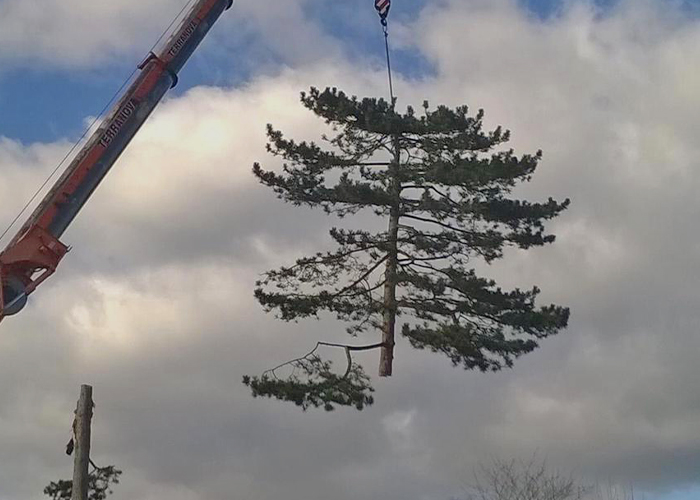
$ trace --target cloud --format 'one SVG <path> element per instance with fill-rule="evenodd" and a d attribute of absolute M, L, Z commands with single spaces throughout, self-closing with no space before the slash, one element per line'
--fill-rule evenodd
<path fill-rule="evenodd" d="M 158 28 L 163 29 L 179 9 L 181 2 L 173 0 L 157 0 L 146 2 L 131 0 L 122 0 L 111 2 L 85 2 L 78 0 L 51 0 L 39 3 L 10 0 L 1 0 L 0 8 L 0 58 L 18 61 L 30 59 L 38 59 L 53 65 L 81 66 L 94 63 L 98 60 L 131 50 L 138 44 L 142 45 L 153 38 Z"/>
<path fill-rule="evenodd" d="M 136 498 L 217 499 L 240 498 L 445 499 L 458 492 L 478 460 L 530 456 L 537 448 L 553 462 L 590 480 L 617 480 L 656 493 L 694 483 L 700 454 L 696 360 L 698 349 L 698 202 L 697 89 L 700 26 L 674 7 L 648 2 L 625 2 L 605 13 L 584 2 L 573 2 L 554 17 L 538 21 L 510 1 L 447 1 L 427 7 L 402 33 L 437 68 L 433 77 L 396 83 L 400 106 L 430 101 L 486 108 L 488 124 L 511 127 L 517 152 L 545 151 L 545 158 L 532 183 L 517 193 L 532 199 L 572 197 L 572 208 L 550 226 L 559 237 L 553 246 L 528 252 L 511 252 L 504 261 L 483 270 L 507 286 L 541 285 L 544 300 L 572 306 L 571 328 L 518 362 L 513 371 L 495 374 L 462 373 L 440 357 L 398 345 L 395 378 L 377 381 L 377 405 L 362 413 L 306 414 L 276 402 L 251 399 L 239 378 L 306 351 L 318 338 L 337 339 L 343 327 L 331 321 L 286 326 L 265 315 L 250 297 L 258 273 L 328 243 L 325 233 L 332 221 L 323 216 L 285 206 L 253 181 L 249 167 L 259 159 L 269 168 L 278 164 L 264 153 L 264 124 L 271 122 L 295 138 L 317 138 L 323 126 L 298 104 L 298 92 L 310 86 L 336 85 L 359 95 L 385 94 L 384 73 L 339 57 L 333 65 L 315 60 L 327 39 L 319 27 L 295 35 L 285 56 L 294 67 L 256 78 L 243 88 L 198 88 L 162 104 L 64 237 L 75 247 L 56 275 L 36 293 L 27 311 L 3 324 L 0 343 L 0 498 L 38 498 L 43 483 L 69 474 L 70 464 L 61 456 L 79 383 L 92 382 L 96 390 L 95 453 L 99 463 L 116 463 L 126 471 L 119 495 Z M 0 198 L 11 214 L 65 152 L 66 143 L 23 145 L 4 138 L 0 142 Z M 314 26 L 303 3 L 289 3 L 290 18 Z M 268 22 L 251 3 L 249 23 Z M 372 373 L 377 362 L 372 352 L 360 357 Z M 269 22 L 278 29 L 287 22 L 275 16 Z"/>
<path fill-rule="evenodd" d="M 142 56 L 182 8 L 192 3 L 185 0 L 153 0 L 146 2 L 134 0 L 116 0 L 108 2 L 86 2 L 82 0 L 47 0 L 40 3 L 17 0 L 0 0 L 0 59 L 4 66 L 20 66 L 37 61 L 50 67 L 67 68 L 95 68 L 124 55 L 134 58 Z M 276 3 L 273 9 L 268 3 L 241 1 L 236 3 L 235 8 L 221 18 L 210 38 L 217 40 L 209 44 L 208 57 L 216 58 L 217 54 L 230 58 L 234 51 L 237 64 L 251 70 L 255 61 L 258 72 L 260 63 L 296 65 L 340 56 L 341 47 L 335 38 L 325 33 L 321 27 L 306 17 L 305 9 L 310 4 L 319 4 L 317 0 L 284 0 Z M 256 43 L 250 44 L 252 38 Z"/>

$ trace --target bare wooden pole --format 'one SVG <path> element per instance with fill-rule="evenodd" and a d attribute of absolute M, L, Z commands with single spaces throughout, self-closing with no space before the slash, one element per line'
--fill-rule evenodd
<path fill-rule="evenodd" d="M 74 468 L 71 500 L 88 500 L 88 485 L 90 454 L 91 428 L 91 423 L 93 412 L 92 387 L 88 385 L 82 385 L 75 417 L 74 428 L 75 451 L 74 462 Z"/>

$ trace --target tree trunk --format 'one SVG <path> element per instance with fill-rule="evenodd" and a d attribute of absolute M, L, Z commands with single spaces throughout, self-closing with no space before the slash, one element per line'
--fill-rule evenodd
<path fill-rule="evenodd" d="M 92 391 L 92 387 L 88 385 L 82 385 L 74 423 L 75 443 L 74 471 L 72 487 L 72 500 L 87 500 L 88 496 L 88 470 L 90 458 L 91 422 L 93 410 Z"/>
<path fill-rule="evenodd" d="M 389 169 L 391 180 L 391 192 L 395 204 L 391 207 L 388 231 L 388 255 L 386 263 L 384 294 L 384 308 L 382 338 L 383 345 L 380 356 L 379 377 L 388 377 L 392 375 L 395 339 L 395 329 L 397 309 L 396 294 L 397 283 L 398 237 L 398 231 L 400 215 L 400 201 L 401 185 L 399 177 L 400 157 L 400 148 L 398 137 L 394 139 L 395 158 Z"/>

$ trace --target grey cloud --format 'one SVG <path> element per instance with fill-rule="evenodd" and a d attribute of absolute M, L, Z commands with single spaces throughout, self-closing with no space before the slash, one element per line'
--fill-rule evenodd
<path fill-rule="evenodd" d="M 238 90 L 200 89 L 165 104 L 125 155 L 67 236 L 77 248 L 56 277 L 37 292 L 28 311 L 2 325 L 0 340 L 0 418 L 6 431 L 0 434 L 0 498 L 38 498 L 43 483 L 70 470 L 60 454 L 79 382 L 93 382 L 98 403 L 95 440 L 97 458 L 125 468 L 124 482 L 117 494 L 132 498 L 229 499 L 234 491 L 243 498 L 444 499 L 458 493 L 477 461 L 494 456 L 529 456 L 537 449 L 563 469 L 574 470 L 588 480 L 618 480 L 654 493 L 695 483 L 699 453 L 697 396 L 698 302 L 697 167 L 694 49 L 700 32 L 699 23 L 647 2 L 628 3 L 605 15 L 580 2 L 545 22 L 534 20 L 508 2 L 453 2 L 428 8 L 412 27 L 416 45 L 439 69 L 434 79 L 418 82 L 396 81 L 402 105 L 424 100 L 486 108 L 488 123 L 509 126 L 516 151 L 545 150 L 545 159 L 532 184 L 519 191 L 528 198 L 572 197 L 573 207 L 550 227 L 560 236 L 553 247 L 510 255 L 502 262 L 482 270 L 508 286 L 542 286 L 543 299 L 572 306 L 571 328 L 516 364 L 515 370 L 497 374 L 463 373 L 438 356 L 399 346 L 395 378 L 376 381 L 378 403 L 364 413 L 304 414 L 279 403 L 251 399 L 239 379 L 304 351 L 319 338 L 339 338 L 343 327 L 330 320 L 286 326 L 263 314 L 250 295 L 256 274 L 324 243 L 329 220 L 290 209 L 255 184 L 249 172 L 253 160 L 264 160 L 264 124 L 269 121 L 298 138 L 316 138 L 321 128 L 298 104 L 296 93 L 310 85 L 336 84 L 362 96 L 384 92 L 384 73 L 371 73 L 342 62 L 331 68 L 313 65 L 262 79 Z M 61 148 L 55 145 L 24 147 L 10 142 L 0 144 L 1 194 L 19 202 L 13 186 L 32 182 Z M 361 358 L 372 374 L 377 361 L 370 352 Z"/>

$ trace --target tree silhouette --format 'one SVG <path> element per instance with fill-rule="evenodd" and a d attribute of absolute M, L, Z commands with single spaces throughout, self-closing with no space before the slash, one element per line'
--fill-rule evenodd
<path fill-rule="evenodd" d="M 295 206 L 317 207 L 342 219 L 368 210 L 385 221 L 386 231 L 334 228 L 329 232 L 337 248 L 298 259 L 295 264 L 265 273 L 254 294 L 267 311 L 275 311 L 282 320 L 293 321 L 329 312 L 348 324 L 347 331 L 356 337 L 372 330 L 381 334 L 381 342 L 364 346 L 320 342 L 311 353 L 264 372 L 260 377 L 243 377 L 255 396 L 266 396 L 294 402 L 303 408 L 349 406 L 361 409 L 373 402 L 372 389 L 362 367 L 352 361 L 351 353 L 358 350 L 380 349 L 379 376 L 392 375 L 397 318 L 402 320 L 401 333 L 413 347 L 443 353 L 456 365 L 488 372 L 512 366 L 515 359 L 534 350 L 542 339 L 555 334 L 568 325 L 569 309 L 558 305 L 535 306 L 538 289 L 503 291 L 493 280 L 478 276 L 471 262 L 478 259 L 490 263 L 503 257 L 507 247 L 526 249 L 554 242 L 555 236 L 545 233 L 544 222 L 559 215 L 569 204 L 569 200 L 532 203 L 510 197 L 515 185 L 531 180 L 542 154 L 517 156 L 504 146 L 511 134 L 499 127 L 489 133 L 483 130 L 483 110 L 470 117 L 467 106 L 431 110 L 426 101 L 420 118 L 410 106 L 403 115 L 382 99 L 350 97 L 337 89 L 312 90 L 301 95 L 302 104 L 330 125 L 333 137 L 322 136 L 329 146 L 325 149 L 313 142 L 295 142 L 268 125 L 268 152 L 285 160 L 281 172 L 266 171 L 256 162 L 252 171 L 262 184 L 273 189 L 279 198 Z M 349 363 L 343 376 L 333 373 L 330 362 L 321 360 L 317 349 L 328 346 L 345 349 Z M 292 371 L 285 376 L 281 374 L 285 366 Z"/>

